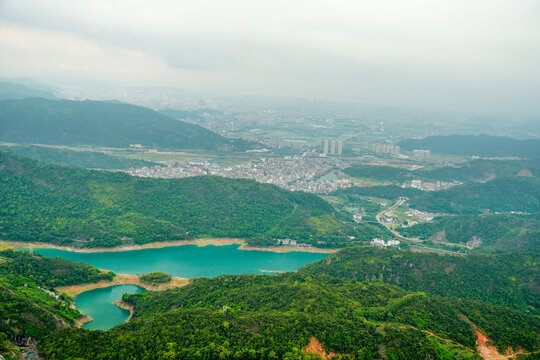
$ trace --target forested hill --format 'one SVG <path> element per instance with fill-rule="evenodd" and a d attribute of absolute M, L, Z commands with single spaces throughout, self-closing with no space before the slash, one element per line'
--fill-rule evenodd
<path fill-rule="evenodd" d="M 199 237 L 231 237 L 246 238 L 259 244 L 272 243 L 274 238 L 292 238 L 321 246 L 336 246 L 347 239 L 353 229 L 342 221 L 331 205 L 315 195 L 299 192 L 290 192 L 268 184 L 261 184 L 251 180 L 231 179 L 209 176 L 181 179 L 157 179 L 132 177 L 126 174 L 95 171 L 44 164 L 14 155 L 0 152 L 0 231 L 3 239 L 23 241 L 37 241 L 90 247 L 119 245 L 123 243 L 143 243 Z M 379 234 L 366 227 L 365 232 L 352 233 L 356 236 L 366 236 L 366 241 Z"/>
<path fill-rule="evenodd" d="M 502 157 L 513 156 L 529 158 L 536 158 L 540 157 L 540 139 L 536 139 L 518 140 L 507 137 L 483 135 L 450 135 L 446 136 L 431 136 L 421 139 L 408 139 L 401 141 L 398 145 L 407 150 L 420 149 L 429 149 L 433 152 L 437 153 L 489 157 Z"/>
<path fill-rule="evenodd" d="M 380 281 L 398 286 L 409 291 L 421 291 L 436 295 L 480 300 L 491 304 L 515 308 L 523 312 L 538 315 L 540 314 L 540 280 L 538 276 L 539 266 L 537 254 L 513 254 L 487 255 L 473 254 L 465 256 L 452 256 L 393 249 L 381 249 L 370 247 L 353 247 L 345 249 L 318 262 L 304 266 L 298 271 L 315 276 L 326 275 L 346 279 L 362 281 Z"/>
<path fill-rule="evenodd" d="M 76 263 L 59 258 L 47 258 L 37 254 L 32 254 L 28 252 L 6 250 L 0 252 L 0 354 L 7 359 L 22 358 L 14 355 L 19 352 L 18 347 L 27 347 L 49 335 L 56 329 L 72 325 L 74 319 L 81 315 L 78 310 L 73 307 L 70 299 L 62 295 L 56 297 L 50 291 L 57 286 L 78 284 L 112 279 L 114 274 L 110 272 L 104 273 L 89 265 L 81 263 Z"/>
<path fill-rule="evenodd" d="M 29 98 L 20 100 L 8 100 L 0 101 L 0 141 L 22 143 L 39 144 L 90 145 L 110 147 L 127 147 L 131 144 L 141 144 L 148 147 L 183 149 L 203 149 L 228 151 L 249 149 L 252 144 L 242 140 L 227 139 L 199 126 L 172 119 L 147 108 L 127 104 L 108 102 L 88 101 L 51 100 L 40 98 Z"/>
<path fill-rule="evenodd" d="M 498 178 L 484 183 L 480 183 L 458 186 L 446 190 L 435 192 L 424 192 L 409 199 L 410 207 L 423 211 L 460 214 L 475 214 L 487 212 L 507 212 L 511 211 L 534 212 L 540 211 L 540 178 Z"/>
<path fill-rule="evenodd" d="M 75 328 L 72 321 L 80 313 L 70 307 L 70 300 L 62 296 L 57 299 L 41 289 L 57 284 L 72 284 L 108 278 L 113 274 L 101 274 L 92 266 L 22 252 L 0 251 L 0 326 L 0 354 L 14 358 L 18 347 L 37 342 L 40 358 L 51 359 L 317 359 L 333 354 L 338 359 L 424 359 L 441 360 L 458 359 L 481 360 L 475 348 L 477 335 L 475 330 L 481 331 L 500 352 L 521 350 L 533 355 L 525 358 L 534 359 L 540 349 L 539 320 L 519 307 L 520 311 L 480 301 L 459 298 L 463 291 L 448 297 L 432 295 L 438 278 L 445 285 L 449 284 L 443 273 L 454 272 L 456 283 L 469 283 L 470 266 L 479 266 L 480 273 L 488 272 L 485 286 L 480 287 L 488 302 L 499 298 L 516 299 L 512 306 L 522 300 L 531 301 L 520 290 L 527 289 L 537 272 L 536 265 L 527 257 L 500 258 L 478 257 L 468 263 L 461 257 L 438 257 L 433 254 L 418 254 L 378 249 L 350 248 L 299 271 L 276 276 L 258 275 L 225 275 L 211 279 L 198 277 L 185 287 L 156 292 L 147 292 L 123 296 L 124 301 L 134 306 L 134 313 L 129 323 L 117 326 L 106 332 Z M 372 274 L 376 266 L 393 267 L 403 273 L 404 279 L 418 277 L 425 273 L 429 288 L 425 292 L 412 292 L 371 277 L 366 279 L 355 269 L 363 262 Z M 400 286 L 409 287 L 415 281 L 403 281 Z M 516 274 L 508 274 L 510 266 L 517 270 Z M 509 275 L 514 285 L 505 280 Z"/>
<path fill-rule="evenodd" d="M 144 359 L 149 358 L 170 359 L 321 359 L 313 350 L 319 348 L 319 354 L 334 354 L 337 359 L 481 359 L 474 350 L 476 341 L 475 326 L 503 353 L 510 347 L 534 352 L 539 349 L 538 328 L 540 324 L 537 318 L 508 308 L 494 306 L 483 302 L 408 292 L 381 282 L 360 282 L 323 275 L 310 275 L 303 273 L 289 273 L 277 276 L 253 275 L 226 275 L 211 279 L 201 278 L 184 287 L 164 291 L 124 295 L 123 300 L 135 306 L 131 322 L 105 332 L 68 328 L 56 332 L 42 343 L 41 352 L 46 358 L 63 359 Z"/>
<path fill-rule="evenodd" d="M 530 214 L 501 214 L 448 216 L 436 218 L 433 222 L 416 224 L 412 226 L 398 229 L 401 234 L 408 237 L 417 237 L 421 239 L 435 242 L 440 241 L 467 245 L 473 248 L 472 252 L 493 253 L 533 253 L 538 254 L 540 250 L 540 212 Z"/>

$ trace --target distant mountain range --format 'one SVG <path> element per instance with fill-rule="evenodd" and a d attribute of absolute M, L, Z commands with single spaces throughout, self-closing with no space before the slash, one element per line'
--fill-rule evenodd
<path fill-rule="evenodd" d="M 140 144 L 144 146 L 174 149 L 198 149 L 224 151 L 242 151 L 259 145 L 242 140 L 228 139 L 201 127 L 167 117 L 152 110 L 138 106 L 113 102 L 56 100 L 40 98 L 28 98 L 17 100 L 0 100 L 0 141 L 33 144 L 89 145 L 111 147 L 127 147 L 131 144 Z"/>
<path fill-rule="evenodd" d="M 344 171 L 348 175 L 359 178 L 363 178 L 372 179 L 378 181 L 391 181 L 399 185 L 405 181 L 409 181 L 415 179 L 420 179 L 423 181 L 441 181 L 484 182 L 497 177 L 514 177 L 518 176 L 531 177 L 538 176 L 540 169 L 533 162 L 508 160 L 507 161 L 497 160 L 484 160 L 479 159 L 468 162 L 460 167 L 448 166 L 427 170 L 423 169 L 411 170 L 401 168 L 386 166 L 364 165 L 353 165 Z"/>
<path fill-rule="evenodd" d="M 505 157 L 512 156 L 528 158 L 540 158 L 540 139 L 517 140 L 509 137 L 483 135 L 460 135 L 438 136 L 429 136 L 420 140 L 412 139 L 408 139 L 401 141 L 398 145 L 404 149 L 410 150 L 417 149 L 428 149 L 436 153 L 489 157 Z"/>
<path fill-rule="evenodd" d="M 9 83 L 21 85 L 29 88 L 41 90 L 49 92 L 57 92 L 61 89 L 51 84 L 35 80 L 29 77 L 20 77 L 14 78 L 0 77 L 0 81 Z"/>
<path fill-rule="evenodd" d="M 0 100 L 15 99 L 22 99 L 32 97 L 37 97 L 51 99 L 56 99 L 55 95 L 51 92 L 46 90 L 42 90 L 28 87 L 23 85 L 2 81 L 0 79 Z"/>

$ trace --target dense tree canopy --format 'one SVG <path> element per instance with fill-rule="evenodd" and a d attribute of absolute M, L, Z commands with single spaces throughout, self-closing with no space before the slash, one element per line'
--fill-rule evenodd
<path fill-rule="evenodd" d="M 231 179 L 209 176 L 180 179 L 157 179 L 132 177 L 126 174 L 94 171 L 43 164 L 13 155 L 0 152 L 0 231 L 5 239 L 24 241 L 36 241 L 90 247 L 116 245 L 202 237 L 228 237 L 247 238 L 250 242 L 260 244 L 273 244 L 275 238 L 292 238 L 319 246 L 339 246 L 348 241 L 351 234 L 358 239 L 370 240 L 381 232 L 380 228 L 362 225 L 358 230 L 330 205 L 316 195 L 299 192 L 290 192 L 268 184 L 261 184 L 251 180 Z"/>
<path fill-rule="evenodd" d="M 309 358 L 303 350 L 313 336 L 320 341 L 325 351 L 337 354 L 337 358 L 383 358 L 408 359 L 429 358 L 433 359 L 478 358 L 470 348 L 474 348 L 476 337 L 471 323 L 475 324 L 502 350 L 510 346 L 533 350 L 538 349 L 539 341 L 537 331 L 539 324 L 537 319 L 514 310 L 493 306 L 486 303 L 407 292 L 397 287 L 377 282 L 359 282 L 321 275 L 316 277 L 300 273 L 290 273 L 278 276 L 252 275 L 224 276 L 212 279 L 201 278 L 186 287 L 164 291 L 124 295 L 123 300 L 136 306 L 131 323 L 102 332 L 67 329 L 57 332 L 43 344 L 43 355 L 59 359 L 82 357 L 103 359 L 110 358 L 195 358 L 254 359 Z M 433 333 L 452 342 L 442 340 L 429 334 Z"/>
<path fill-rule="evenodd" d="M 323 274 L 336 277 L 361 281 L 376 280 L 395 285 L 410 291 L 420 291 L 443 296 L 482 300 L 492 304 L 515 308 L 527 313 L 540 314 L 539 273 L 537 254 L 512 254 L 490 255 L 471 254 L 466 256 L 439 255 L 434 253 L 424 253 L 393 249 L 381 249 L 370 247 L 351 247 L 343 250 L 325 259 L 301 268 L 301 272 L 314 275 Z"/>

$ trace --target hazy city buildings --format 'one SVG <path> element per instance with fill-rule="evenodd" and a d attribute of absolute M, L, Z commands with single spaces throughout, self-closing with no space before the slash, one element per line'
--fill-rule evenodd
<path fill-rule="evenodd" d="M 418 157 L 423 158 L 431 157 L 431 151 L 429 150 L 424 150 L 416 149 L 412 151 L 414 157 Z"/>
<path fill-rule="evenodd" d="M 418 179 L 405 182 L 402 185 L 403 188 L 414 188 L 425 191 L 436 191 L 445 190 L 458 185 L 462 185 L 462 182 L 455 180 L 451 182 L 442 182 L 438 180 L 433 182 L 429 182 L 420 180 Z"/>
<path fill-rule="evenodd" d="M 321 143 L 321 153 L 326 155 L 327 153 L 328 155 L 329 145 L 329 141 L 327 140 L 322 140 Z"/>
<path fill-rule="evenodd" d="M 343 148 L 343 144 L 342 141 L 330 140 L 321 140 L 321 154 L 328 155 L 342 155 Z"/>
<path fill-rule="evenodd" d="M 340 160 L 334 159 L 293 156 L 289 156 L 282 158 L 261 158 L 260 160 L 231 166 L 221 166 L 205 161 L 168 162 L 168 167 L 160 166 L 137 168 L 133 168 L 126 171 L 131 175 L 144 177 L 167 178 L 180 178 L 205 175 L 214 175 L 232 178 L 246 178 L 255 180 L 262 183 L 270 183 L 288 190 L 315 193 L 325 193 L 352 186 L 351 182 L 347 180 L 342 180 L 333 172 L 339 172 L 345 166 Z"/>
<path fill-rule="evenodd" d="M 374 144 L 372 147 L 372 151 L 375 153 L 380 153 L 396 155 L 400 155 L 400 148 L 398 145 L 388 144 Z"/>

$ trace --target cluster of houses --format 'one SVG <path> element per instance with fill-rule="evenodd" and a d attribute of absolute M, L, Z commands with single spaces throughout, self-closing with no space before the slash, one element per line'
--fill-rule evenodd
<path fill-rule="evenodd" d="M 370 244 L 373 246 L 380 247 L 399 246 L 400 242 L 399 240 L 389 240 L 387 241 L 377 238 L 372 239 L 372 240 Z"/>
<path fill-rule="evenodd" d="M 286 238 L 288 239 L 276 239 L 278 243 L 278 245 L 285 245 L 297 247 L 300 247 L 309 248 L 313 246 L 310 244 L 303 243 L 299 243 L 295 240 L 291 239 Z"/>

